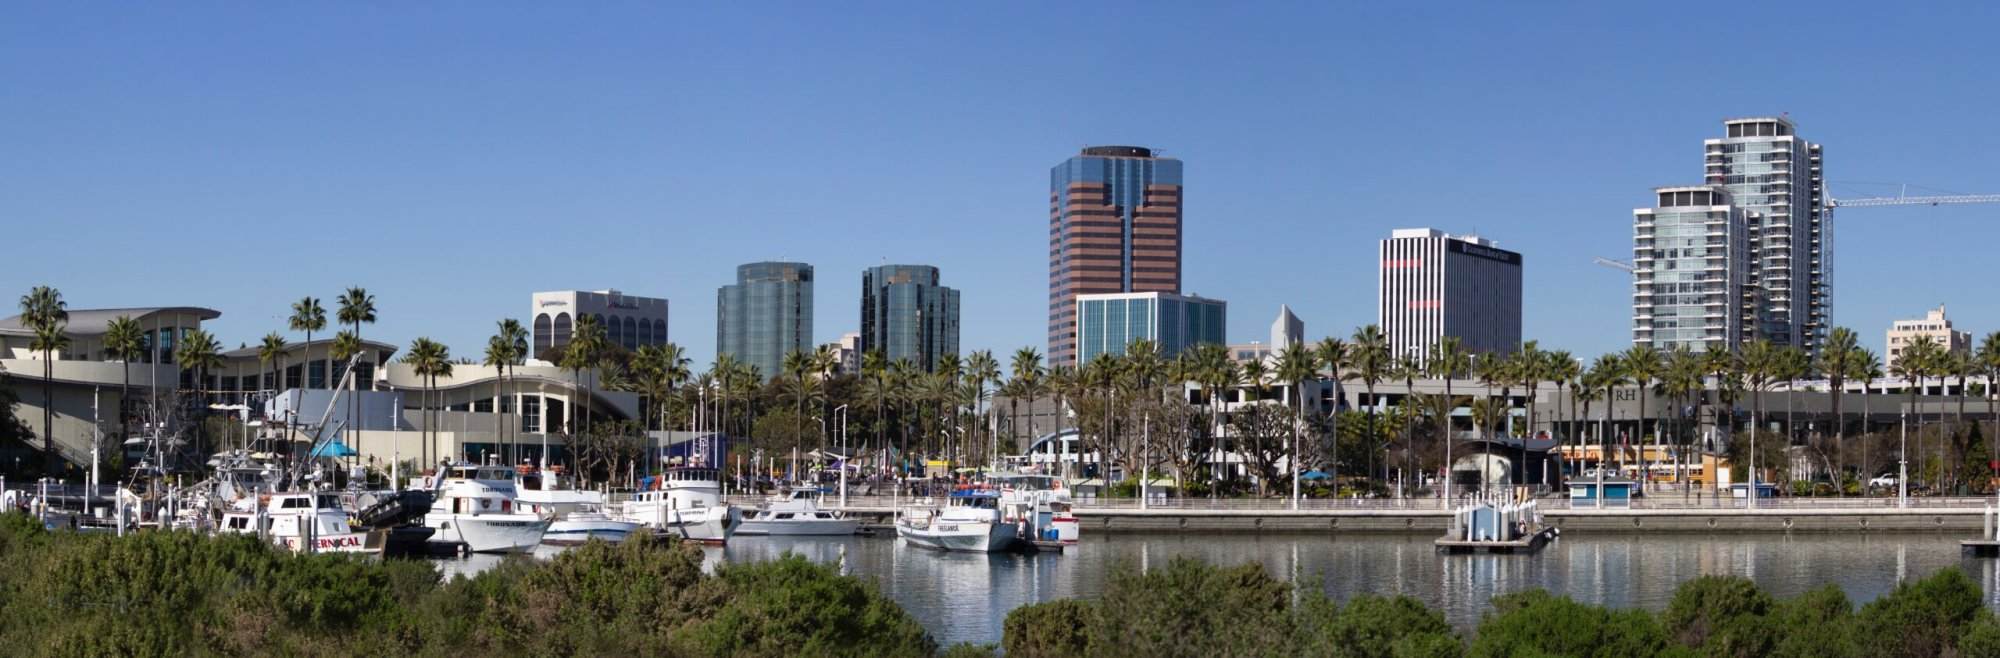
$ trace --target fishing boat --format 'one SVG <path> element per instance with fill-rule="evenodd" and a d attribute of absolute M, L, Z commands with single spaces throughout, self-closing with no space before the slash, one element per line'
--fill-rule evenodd
<path fill-rule="evenodd" d="M 641 490 L 621 506 L 617 519 L 637 523 L 663 534 L 708 544 L 724 545 L 744 521 L 739 510 L 723 502 L 718 469 L 702 466 L 666 468 L 660 475 L 644 478 Z"/>
<path fill-rule="evenodd" d="M 745 516 L 736 534 L 743 535 L 815 536 L 840 536 L 853 535 L 859 527 L 858 519 L 847 518 L 841 511 L 821 509 L 820 504 L 823 494 L 818 488 L 794 488 L 785 495 L 761 504 Z"/>
<path fill-rule="evenodd" d="M 952 492 L 942 504 L 922 500 L 899 514 L 896 524 L 897 534 L 911 545 L 948 551 L 997 552 L 1011 550 L 1019 539 L 1021 522 L 1004 517 L 1000 491 L 986 488 L 969 488 Z"/>
<path fill-rule="evenodd" d="M 433 490 L 435 499 L 424 519 L 425 525 L 435 530 L 428 542 L 434 547 L 475 553 L 509 553 L 529 551 L 540 543 L 551 522 L 551 517 L 517 509 L 510 482 L 503 488 L 481 480 L 448 478 Z"/>
<path fill-rule="evenodd" d="M 262 534 L 278 545 L 300 553 L 347 553 L 380 554 L 387 542 L 390 530 L 358 528 L 337 494 L 321 492 L 272 494 L 260 510 L 237 509 L 223 513 L 217 531 L 228 534 Z"/>
<path fill-rule="evenodd" d="M 1020 510 L 1027 525 L 1022 539 L 1039 542 L 1054 542 L 1067 545 L 1077 543 L 1080 537 L 1080 525 L 1074 513 L 1070 490 L 1064 486 L 1060 478 L 1044 475 L 1012 474 L 993 474 L 987 482 L 1001 492 L 1001 506 L 1003 510 L 1012 509 Z"/>
<path fill-rule="evenodd" d="M 538 468 L 524 464 L 514 470 L 517 506 L 521 511 L 554 517 L 542 539 L 544 544 L 561 545 L 579 544 L 592 539 L 620 543 L 641 526 L 638 522 L 615 518 L 605 512 L 604 493 L 563 487 L 560 469 L 543 466 Z"/>

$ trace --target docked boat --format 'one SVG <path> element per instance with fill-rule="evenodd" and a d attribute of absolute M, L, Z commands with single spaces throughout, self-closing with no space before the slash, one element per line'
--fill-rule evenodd
<path fill-rule="evenodd" d="M 504 488 L 476 479 L 447 478 L 433 491 L 435 498 L 424 524 L 436 531 L 428 540 L 433 547 L 462 550 L 474 553 L 504 553 L 529 551 L 540 543 L 551 522 L 550 517 L 517 509 L 510 481 Z"/>
<path fill-rule="evenodd" d="M 942 550 L 976 552 L 998 552 L 1012 549 L 1019 540 L 1020 521 L 1007 519 L 1003 514 L 1000 491 L 981 488 L 953 491 L 942 505 L 921 503 L 903 510 L 895 523 L 898 535 L 911 545 Z"/>
<path fill-rule="evenodd" d="M 337 494 L 321 492 L 273 494 L 261 510 L 234 509 L 223 513 L 218 530 L 223 533 L 240 534 L 262 534 L 278 545 L 300 553 L 347 553 L 380 554 L 387 543 L 390 530 L 359 528 L 354 524 L 352 515 L 343 507 Z"/>
<path fill-rule="evenodd" d="M 642 526 L 638 522 L 616 518 L 605 512 L 605 497 L 601 492 L 563 488 L 560 470 L 522 466 L 515 470 L 516 503 L 519 510 L 553 518 L 542 539 L 543 543 L 557 545 L 580 544 L 589 540 L 620 542 Z"/>
<path fill-rule="evenodd" d="M 740 510 L 722 501 L 718 469 L 701 466 L 667 468 L 661 475 L 645 478 L 645 488 L 623 503 L 617 516 L 618 520 L 638 523 L 659 533 L 708 544 L 725 544 L 743 522 Z"/>
<path fill-rule="evenodd" d="M 1080 525 L 1073 511 L 1073 502 L 1069 491 L 1060 478 L 1045 475 L 995 474 L 988 479 L 989 484 L 1001 491 L 1001 506 L 1003 510 L 1011 509 L 1020 510 L 1026 524 L 1022 539 L 1075 545 L 1080 538 Z"/>
<path fill-rule="evenodd" d="M 824 494 L 817 489 L 794 488 L 786 495 L 762 504 L 744 516 L 742 524 L 736 532 L 740 535 L 812 536 L 840 536 L 853 535 L 859 527 L 858 519 L 847 518 L 841 511 L 821 509 L 820 503 Z"/>

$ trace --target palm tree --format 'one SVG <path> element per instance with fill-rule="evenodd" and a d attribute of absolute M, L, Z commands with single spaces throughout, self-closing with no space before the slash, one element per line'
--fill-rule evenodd
<path fill-rule="evenodd" d="M 68 319 L 67 306 L 59 291 L 49 286 L 36 286 L 19 300 L 23 326 L 34 332 L 29 350 L 42 353 L 43 367 L 43 402 L 44 422 L 42 430 L 47 472 L 54 473 L 57 465 L 55 449 L 52 441 L 53 431 L 53 353 L 67 348 L 70 340 L 64 331 Z"/>
<path fill-rule="evenodd" d="M 360 348 L 361 328 L 362 323 L 375 323 L 377 318 L 374 298 L 362 287 L 349 287 L 338 299 L 337 322 L 351 327 L 354 350 L 348 352 L 349 356 L 363 352 Z M 350 427 L 358 426 L 359 404 L 350 404 Z M 360 379 L 357 375 L 349 384 L 350 398 L 359 387 Z M 342 360 L 339 356 L 335 360 Z"/>
<path fill-rule="evenodd" d="M 506 346 L 507 360 L 504 367 L 503 380 L 511 379 L 515 368 L 527 358 L 529 350 L 529 333 L 519 320 L 507 318 L 497 322 L 497 336 Z M 518 448 L 514 439 L 519 428 L 510 420 L 507 424 L 507 432 L 509 439 L 509 454 L 511 459 L 519 459 Z M 505 408 L 517 408 L 517 401 L 511 388 L 503 389 L 503 394 L 509 401 Z"/>
<path fill-rule="evenodd" d="M 1218 496 L 1223 480 L 1224 445 L 1222 439 L 1221 409 L 1224 392 L 1239 379 L 1237 365 L 1230 359 L 1226 346 L 1207 343 L 1197 347 L 1195 357 L 1197 378 L 1205 393 L 1210 414 L 1209 428 L 1213 439 L 1211 469 L 1211 497 Z"/>
<path fill-rule="evenodd" d="M 1331 411 L 1327 414 L 1329 429 L 1330 444 L 1325 452 L 1330 474 L 1337 497 L 1339 468 L 1338 457 L 1338 426 L 1337 419 L 1343 399 L 1340 388 L 1343 369 L 1349 365 L 1350 359 L 1349 345 L 1339 338 L 1327 337 L 1320 340 L 1314 347 L 1314 355 L 1317 359 L 1318 365 L 1327 369 L 1334 394 L 1334 401 Z"/>
<path fill-rule="evenodd" d="M 1885 376 L 1880 360 L 1872 351 L 1866 348 L 1856 347 L 1852 369 L 1846 377 L 1863 382 L 1863 396 L 1862 431 L 1865 437 L 1868 433 L 1867 420 L 1870 408 L 1869 401 L 1874 381 Z M 1870 442 L 1864 439 L 1860 471 L 1864 488 L 1868 479 L 1872 479 L 1873 472 L 1870 466 L 1871 453 L 1867 450 Z"/>
<path fill-rule="evenodd" d="M 282 378 L 282 373 L 287 343 L 282 334 L 273 331 L 263 337 L 259 346 L 257 355 L 260 362 L 271 369 L 275 381 Z M 274 382 L 273 389 L 278 387 Z"/>
<path fill-rule="evenodd" d="M 992 411 L 984 407 L 990 406 L 988 389 L 988 385 L 996 383 L 1000 380 L 999 364 L 990 350 L 979 350 L 972 353 L 967 361 L 964 375 L 966 380 L 975 390 L 973 405 L 975 417 L 983 418 Z M 997 442 L 989 451 L 989 462 L 997 454 Z M 983 423 L 975 422 L 974 438 L 977 439 L 977 427 Z"/>
<path fill-rule="evenodd" d="M 1661 373 L 1663 366 L 1663 359 L 1658 349 L 1650 345 L 1633 345 L 1622 354 L 1623 372 L 1635 388 L 1638 404 L 1638 418 L 1632 438 L 1634 445 L 1639 446 L 1639 453 L 1643 456 L 1645 441 L 1645 424 L 1648 419 L 1647 406 L 1648 390 Z M 1649 469 L 1641 483 L 1651 481 L 1651 474 Z M 1646 468 L 1644 457 L 1640 459 L 1642 468 Z"/>
<path fill-rule="evenodd" d="M 1614 392 L 1625 383 L 1624 361 L 1616 353 L 1600 355 L 1594 362 L 1590 370 L 1590 375 L 1595 385 L 1596 392 L 1605 402 L 1603 414 L 1599 423 L 1598 440 L 1598 471 L 1601 476 L 1607 459 L 1606 450 L 1607 445 L 1606 426 L 1610 423 L 1613 413 Z M 1618 455 L 1618 468 L 1622 471 L 1626 467 L 1622 445 Z"/>
<path fill-rule="evenodd" d="M 1420 414 L 1412 412 L 1417 408 L 1414 387 L 1414 379 L 1425 376 L 1425 366 L 1416 354 L 1405 354 L 1394 360 L 1392 373 L 1403 380 L 1405 385 L 1405 397 L 1398 407 L 1402 409 L 1403 431 L 1405 442 L 1405 453 L 1401 467 L 1398 472 L 1398 496 L 1407 497 L 1415 493 L 1415 489 L 1407 485 L 1408 479 L 1417 472 L 1413 451 L 1414 433 L 1411 425 Z"/>
<path fill-rule="evenodd" d="M 1451 471 L 1454 463 L 1452 455 L 1455 442 L 1452 432 L 1452 415 L 1458 404 L 1452 390 L 1453 380 L 1463 374 L 1470 364 L 1470 355 L 1465 350 L 1461 339 L 1456 336 L 1444 336 L 1433 346 L 1425 364 L 1427 377 L 1441 380 L 1444 385 L 1444 398 L 1443 411 L 1438 414 L 1438 436 L 1445 444 L 1445 480 L 1444 497 L 1448 499 L 1452 498 L 1452 483 Z"/>
<path fill-rule="evenodd" d="M 1029 434 L 1027 439 L 1029 446 L 1040 437 L 1035 427 L 1035 402 L 1045 390 L 1042 381 L 1044 374 L 1041 355 L 1034 347 L 1022 347 L 1014 353 L 1011 360 L 1011 381 L 1017 382 L 1017 394 L 1027 398 L 1029 410 Z"/>
<path fill-rule="evenodd" d="M 1072 404 L 1082 398 L 1087 386 L 1082 373 L 1075 367 L 1064 365 L 1055 365 L 1050 367 L 1047 375 L 1040 380 L 1047 394 L 1054 400 L 1056 412 L 1056 433 L 1061 433 Z M 1051 444 L 1053 450 L 1060 454 L 1066 449 L 1063 442 L 1057 441 Z M 1067 472 L 1067 462 L 1057 462 L 1062 464 Z"/>
<path fill-rule="evenodd" d="M 1660 385 L 1670 403 L 1674 405 L 1672 435 L 1675 484 L 1685 486 L 1685 472 L 1687 449 L 1685 403 L 1703 392 L 1704 362 L 1686 343 L 1677 343 L 1667 350 Z M 1685 498 L 1690 492 L 1684 488 L 1683 492 Z"/>
<path fill-rule="evenodd" d="M 1937 361 L 1940 377 L 1949 376 L 1958 379 L 1960 386 L 1957 409 L 1949 434 L 1952 438 L 1949 443 L 1952 453 L 1950 461 L 1951 484 L 1955 490 L 1963 484 L 1960 472 L 1971 440 L 1970 432 L 1963 431 L 1965 407 L 1969 393 L 1969 379 L 1981 369 L 1967 351 L 1945 351 L 1940 354 Z M 1941 386 L 1941 393 L 1949 393 L 1948 387 Z"/>
<path fill-rule="evenodd" d="M 126 315 L 120 315 L 109 322 L 102 338 L 107 357 L 120 360 L 123 372 L 120 394 L 119 426 L 121 435 L 127 431 L 129 426 L 128 413 L 130 406 L 130 362 L 144 354 L 144 330 L 137 321 Z"/>
<path fill-rule="evenodd" d="M 313 333 L 324 329 L 327 323 L 326 312 L 318 299 L 307 295 L 291 305 L 292 313 L 288 320 L 288 328 L 293 331 L 301 331 L 305 333 L 305 342 L 303 346 L 301 382 L 299 387 L 302 391 L 310 388 L 311 367 L 312 363 L 311 346 Z M 303 398 L 302 394 L 293 398 L 287 424 L 288 428 L 295 422 L 298 412 L 297 406 Z M 282 390 L 290 387 L 282 380 L 277 388 Z"/>
<path fill-rule="evenodd" d="M 1299 497 L 1299 479 L 1298 460 L 1302 439 L 1301 433 L 1305 420 L 1303 409 L 1306 382 L 1317 375 L 1317 360 L 1311 349 L 1302 343 L 1293 343 L 1283 347 L 1277 358 L 1276 374 L 1278 379 L 1285 382 L 1293 388 L 1294 414 L 1292 421 L 1293 433 L 1288 452 L 1287 461 L 1291 471 L 1292 495 L 1295 508 Z"/>
<path fill-rule="evenodd" d="M 1511 372 L 1524 389 L 1527 415 L 1527 427 L 1520 437 L 1522 458 L 1517 465 L 1517 483 L 1525 485 L 1528 442 L 1535 436 L 1536 410 L 1540 383 L 1546 379 L 1545 372 L 1548 368 L 1546 353 L 1540 350 L 1536 340 L 1523 341 L 1513 358 Z"/>
<path fill-rule="evenodd" d="M 796 392 L 804 393 L 806 385 L 804 381 L 814 373 L 812 356 L 800 350 L 794 349 L 783 357 L 780 367 L 783 375 L 791 377 L 796 384 Z M 803 409 L 807 395 L 796 395 L 794 436 L 802 436 L 804 431 L 803 421 L 804 417 Z M 824 449 L 824 436 L 820 447 Z"/>
<path fill-rule="evenodd" d="M 1564 416 L 1568 423 L 1570 435 L 1577 433 L 1577 424 L 1575 404 L 1573 400 L 1569 401 L 1567 415 L 1563 415 L 1563 404 L 1568 395 L 1568 388 L 1574 384 L 1582 372 L 1582 364 L 1569 352 L 1562 349 L 1545 353 L 1545 374 L 1558 388 L 1556 416 Z M 1571 444 L 1567 437 L 1558 437 L 1558 444 L 1566 446 Z"/>
<path fill-rule="evenodd" d="M 1895 361 L 1890 367 L 1891 374 L 1904 380 L 1908 399 L 1907 409 L 1914 407 L 1917 389 L 1922 387 L 1924 378 L 1929 374 L 1936 344 L 1930 336 L 1918 336 L 1903 348 L 1897 355 Z M 1907 438 L 1898 458 L 1907 463 Z M 1918 420 L 1920 449 L 1919 454 L 1923 454 L 1921 447 L 1922 436 L 1921 432 L 1922 420 L 1921 414 Z M 1918 471 L 1922 473 L 1921 463 Z M 1899 486 L 1905 486 L 1899 482 Z"/>
<path fill-rule="evenodd" d="M 205 410 L 207 403 L 206 395 L 208 375 L 213 369 L 221 367 L 223 363 L 220 353 L 220 345 L 212 335 L 201 329 L 193 329 L 185 336 L 176 353 L 176 361 L 185 369 L 192 369 L 196 374 L 194 380 L 196 391 L 196 408 Z M 205 430 L 197 423 L 197 454 L 206 455 L 202 442 Z M 198 412 L 197 417 L 203 414 Z"/>
<path fill-rule="evenodd" d="M 1369 467 L 1371 479 L 1377 476 L 1374 469 L 1376 448 L 1380 443 L 1376 418 L 1379 402 L 1375 395 L 1375 386 L 1388 375 L 1393 365 L 1386 338 L 1378 326 L 1370 324 L 1357 329 L 1351 338 L 1353 352 L 1352 357 L 1353 376 L 1363 382 L 1369 399 L 1369 444 Z"/>
<path fill-rule="evenodd" d="M 1854 371 L 1858 348 L 1858 338 L 1854 331 L 1845 327 L 1836 327 L 1830 330 L 1827 341 L 1822 347 L 1815 369 L 1828 380 L 1835 434 L 1835 462 L 1837 466 L 1844 468 L 1843 454 L 1846 423 L 1841 408 L 1844 386 L 1850 373 Z M 1839 486 L 1840 474 L 1836 473 L 1836 484 L 1842 496 L 1845 492 L 1844 486 Z"/>
<path fill-rule="evenodd" d="M 495 385 L 495 414 L 494 425 L 496 442 L 500 442 L 505 430 L 504 417 L 499 401 L 504 389 L 506 369 L 513 362 L 512 345 L 502 336 L 497 334 L 490 337 L 484 352 L 481 365 L 493 368 L 496 374 Z M 510 464 L 515 459 L 511 453 L 507 457 Z"/>
<path fill-rule="evenodd" d="M 1996 384 L 2000 384 L 2000 331 L 1995 331 L 1984 336 L 1976 353 L 1974 361 L 1986 377 L 1985 393 L 1987 398 L 1987 410 L 1994 423 L 1994 431 L 1987 440 L 1990 461 L 2000 461 L 2000 413 L 1996 413 L 1996 403 L 2000 403 L 2000 390 L 1996 390 Z"/>
<path fill-rule="evenodd" d="M 870 350 L 862 356 L 862 369 L 864 377 L 863 398 L 875 402 L 876 440 L 874 444 L 878 450 L 886 450 L 886 429 L 887 423 L 885 409 L 892 397 L 887 380 L 887 360 L 880 350 Z"/>
<path fill-rule="evenodd" d="M 1246 402 L 1253 405 L 1261 402 L 1265 386 L 1269 379 L 1269 370 L 1262 358 L 1256 358 L 1244 362 L 1236 369 L 1237 381 L 1232 383 L 1245 391 Z M 1257 482 L 1259 498 L 1266 494 L 1265 479 L 1260 475 Z M 1238 445 L 1242 443 L 1239 438 Z"/>
<path fill-rule="evenodd" d="M 580 315 L 575 325 L 570 343 L 565 347 L 561 366 L 572 371 L 574 377 L 584 388 L 581 404 L 582 418 L 575 433 L 580 435 L 589 432 L 591 399 L 594 394 L 590 379 L 584 370 L 597 368 L 607 346 L 604 329 L 593 315 Z M 718 356 L 718 363 L 722 363 L 722 356 Z"/>
<path fill-rule="evenodd" d="M 1482 352 L 1470 358 L 1470 373 L 1480 381 L 1484 389 L 1484 413 L 1488 414 L 1489 422 L 1479 425 L 1476 435 L 1481 443 L 1487 443 L 1488 436 L 1487 430 L 1495 428 L 1510 414 L 1504 387 L 1497 403 L 1494 396 L 1494 389 L 1512 380 L 1510 361 L 1491 352 Z M 1492 446 L 1488 444 L 1482 446 L 1483 461 L 1482 478 L 1491 470 Z M 1481 491 L 1486 490 L 1482 479 Z"/>
<path fill-rule="evenodd" d="M 437 377 L 450 375 L 453 368 L 447 347 L 427 337 L 420 337 L 414 340 L 402 358 L 402 362 L 411 366 L 413 371 L 424 384 L 424 402 L 420 405 L 424 414 L 424 439 L 418 456 L 422 463 L 428 464 L 432 456 L 431 452 L 435 445 L 436 423 L 434 413 L 437 405 L 433 399 Z"/>
<path fill-rule="evenodd" d="M 1758 494 L 1757 452 L 1756 445 L 1758 435 L 1763 432 L 1763 411 L 1761 395 L 1780 374 L 1783 366 L 1779 349 L 1767 340 L 1759 339 L 1750 342 L 1743 350 L 1741 362 L 1741 376 L 1745 386 L 1749 388 L 1753 396 L 1752 427 L 1750 434 L 1750 465 L 1751 485 L 1748 499 L 1754 503 Z"/>

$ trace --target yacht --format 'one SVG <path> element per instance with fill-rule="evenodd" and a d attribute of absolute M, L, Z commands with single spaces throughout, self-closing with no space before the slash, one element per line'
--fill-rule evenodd
<path fill-rule="evenodd" d="M 974 488 L 951 492 L 944 505 L 928 504 L 924 500 L 900 513 L 896 523 L 897 534 L 912 545 L 949 551 L 996 552 L 1012 549 L 1018 540 L 1022 523 L 1003 514 L 1000 492 L 992 489 Z"/>
<path fill-rule="evenodd" d="M 345 510 L 337 494 L 321 492 L 273 494 L 261 510 L 238 508 L 223 512 L 218 531 L 230 534 L 261 534 L 269 537 L 273 543 L 300 553 L 347 553 L 380 554 L 386 544 L 389 530 L 359 529 L 353 524 L 351 514 Z"/>
<path fill-rule="evenodd" d="M 759 505 L 757 509 L 745 515 L 742 524 L 736 532 L 741 535 L 816 536 L 840 536 L 853 535 L 859 527 L 859 520 L 845 517 L 841 511 L 820 509 L 823 492 L 815 488 L 794 488 L 785 495 Z"/>
<path fill-rule="evenodd" d="M 620 543 L 642 525 L 637 522 L 615 518 L 605 512 L 605 495 L 600 492 L 561 487 L 561 472 L 544 466 L 539 468 L 524 465 L 515 469 L 516 505 L 521 511 L 554 517 L 542 539 L 543 543 L 555 545 L 579 544 L 592 539 Z"/>
<path fill-rule="evenodd" d="M 722 501 L 718 469 L 702 466 L 668 468 L 661 475 L 645 478 L 645 488 L 623 503 L 617 519 L 638 523 L 659 533 L 708 544 L 725 544 L 744 521 L 738 509 Z"/>
<path fill-rule="evenodd" d="M 551 517 L 518 509 L 511 478 L 502 483 L 481 478 L 440 477 L 433 487 L 434 501 L 424 519 L 425 525 L 436 530 L 428 542 L 434 547 L 446 547 L 474 553 L 495 553 L 526 552 L 539 544 L 551 521 Z M 450 475 L 449 471 L 440 471 L 440 476 Z"/>

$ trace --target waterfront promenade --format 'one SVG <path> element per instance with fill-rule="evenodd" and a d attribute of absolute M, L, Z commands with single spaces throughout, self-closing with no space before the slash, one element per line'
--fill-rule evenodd
<path fill-rule="evenodd" d="M 1567 497 L 1553 496 L 1537 499 L 1549 523 L 1567 532 L 1641 533 L 1806 532 L 1932 532 L 1977 533 L 1983 525 L 1982 512 L 1996 501 L 1993 497 L 1910 498 L 1908 507 L 1899 507 L 1895 498 L 1780 498 L 1760 500 L 1756 509 L 1747 509 L 1741 499 L 1684 497 L 1678 492 L 1657 492 L 1622 510 L 1572 507 Z M 1306 499 L 1294 507 L 1289 499 L 1190 499 L 1155 501 L 1142 508 L 1135 499 L 1079 499 L 1073 509 L 1085 532 L 1273 532 L 1443 533 L 1450 522 L 1451 504 L 1439 498 L 1387 499 Z M 847 511 L 871 521 L 882 521 L 892 514 L 896 500 L 886 496 L 849 496 Z M 731 503 L 753 506 L 760 498 L 731 496 Z M 837 506 L 837 498 L 829 495 L 827 504 Z"/>

